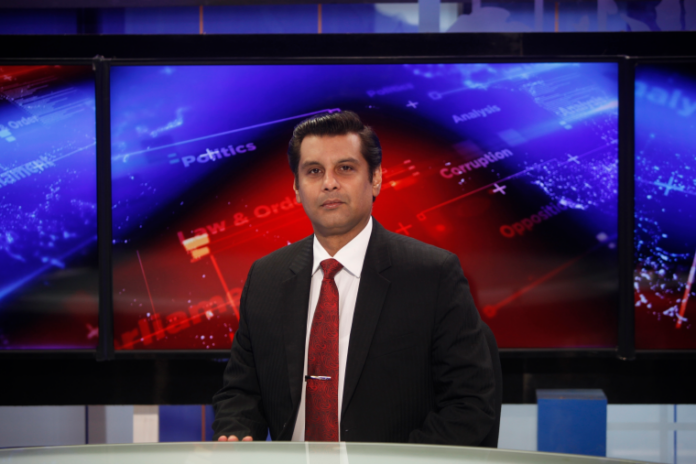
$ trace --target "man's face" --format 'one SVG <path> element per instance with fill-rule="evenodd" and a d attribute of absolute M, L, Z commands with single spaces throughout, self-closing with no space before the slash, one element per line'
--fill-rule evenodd
<path fill-rule="evenodd" d="M 379 195 L 382 177 L 381 167 L 375 170 L 370 182 L 369 166 L 361 153 L 361 140 L 357 134 L 350 133 L 345 135 L 333 136 L 308 136 L 303 139 L 300 148 L 300 157 L 297 177 L 294 187 L 298 201 L 302 203 L 306 213 L 312 222 L 315 232 L 324 236 L 356 234 L 365 226 L 371 214 L 373 197 Z"/>

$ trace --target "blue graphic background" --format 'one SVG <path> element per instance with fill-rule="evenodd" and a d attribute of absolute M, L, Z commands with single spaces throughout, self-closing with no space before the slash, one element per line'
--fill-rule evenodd
<path fill-rule="evenodd" d="M 636 347 L 640 349 L 696 349 L 696 326 L 692 323 L 696 316 L 696 284 L 687 292 L 687 283 L 696 253 L 696 150 L 694 134 L 696 134 L 696 63 L 668 64 L 641 64 L 636 69 L 635 122 L 635 263 Z"/>

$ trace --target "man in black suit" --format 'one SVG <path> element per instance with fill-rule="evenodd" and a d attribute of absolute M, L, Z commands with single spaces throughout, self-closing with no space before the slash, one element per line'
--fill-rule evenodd
<path fill-rule="evenodd" d="M 213 426 L 216 441 L 265 440 L 269 429 L 273 440 L 326 440 L 478 445 L 494 423 L 493 399 L 494 389 L 491 361 L 480 319 L 456 255 L 384 229 L 371 216 L 372 204 L 382 188 L 381 149 L 375 133 L 352 112 L 319 115 L 296 126 L 288 150 L 290 165 L 295 175 L 294 190 L 312 223 L 315 234 L 256 261 L 250 269 L 241 297 L 239 326 L 224 375 L 224 386 L 213 398 L 216 417 Z M 328 271 L 327 262 L 337 265 Z"/>

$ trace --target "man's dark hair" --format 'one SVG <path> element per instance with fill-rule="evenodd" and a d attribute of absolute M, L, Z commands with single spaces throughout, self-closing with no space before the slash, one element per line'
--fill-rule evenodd
<path fill-rule="evenodd" d="M 377 136 L 369 126 L 364 125 L 357 114 L 351 111 L 332 113 L 323 113 L 304 120 L 295 127 L 288 148 L 288 160 L 291 169 L 297 179 L 300 156 L 300 148 L 305 136 L 335 136 L 355 133 L 361 138 L 361 152 L 369 167 L 369 180 L 372 181 L 374 171 L 381 165 L 382 155 L 381 145 Z"/>

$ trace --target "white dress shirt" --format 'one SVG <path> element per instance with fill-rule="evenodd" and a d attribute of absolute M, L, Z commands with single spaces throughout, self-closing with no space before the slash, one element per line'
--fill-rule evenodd
<path fill-rule="evenodd" d="M 370 217 L 367 225 L 357 236 L 337 252 L 333 258 L 344 266 L 335 276 L 334 280 L 337 286 L 339 295 L 339 364 L 338 399 L 338 420 L 340 425 L 346 365 L 350 335 L 362 268 L 372 230 L 372 218 Z M 305 349 L 303 379 L 307 372 L 307 354 L 313 318 L 319 297 L 323 275 L 320 264 L 323 260 L 332 258 L 319 242 L 315 235 L 313 245 L 313 262 L 310 292 Z M 305 408 L 306 384 L 303 380 L 301 400 L 293 434 L 292 441 L 304 441 L 305 429 Z"/>

